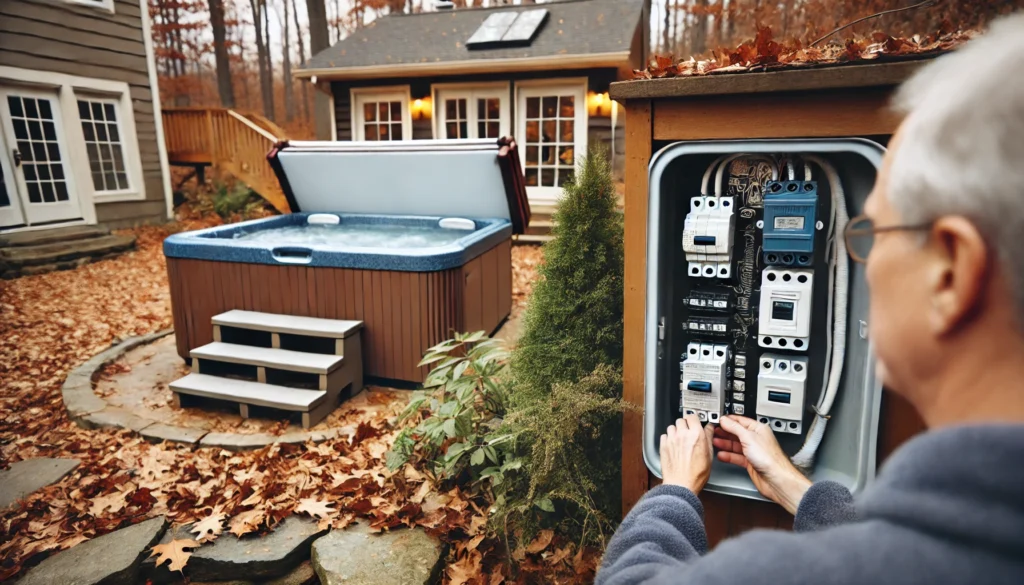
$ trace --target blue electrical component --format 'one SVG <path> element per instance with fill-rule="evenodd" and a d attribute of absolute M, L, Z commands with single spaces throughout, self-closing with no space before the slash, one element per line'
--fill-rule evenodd
<path fill-rule="evenodd" d="M 687 386 L 687 389 L 693 391 L 705 392 L 710 393 L 712 390 L 712 385 L 710 382 L 702 381 L 690 381 Z"/>
<path fill-rule="evenodd" d="M 765 188 L 764 205 L 763 256 L 766 265 L 799 266 L 811 266 L 813 261 L 816 212 L 818 198 L 817 183 L 813 181 L 779 181 L 768 183 Z"/>

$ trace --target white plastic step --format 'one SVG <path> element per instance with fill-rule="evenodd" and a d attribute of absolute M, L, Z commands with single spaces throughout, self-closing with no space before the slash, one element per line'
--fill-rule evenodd
<path fill-rule="evenodd" d="M 324 400 L 328 393 L 324 391 L 299 389 L 193 373 L 169 384 L 170 389 L 176 393 L 224 400 L 252 405 L 269 407 L 292 411 L 309 412 Z"/>
<path fill-rule="evenodd" d="M 282 370 L 315 374 L 327 374 L 341 366 L 344 361 L 343 356 L 302 352 L 282 349 L 258 347 L 219 342 L 212 342 L 190 351 L 190 357 L 215 361 L 264 367 Z"/>
<path fill-rule="evenodd" d="M 338 339 L 349 337 L 359 331 L 362 326 L 362 322 L 275 314 L 241 310 L 236 309 L 214 316 L 211 321 L 214 325 L 261 331 Z"/>

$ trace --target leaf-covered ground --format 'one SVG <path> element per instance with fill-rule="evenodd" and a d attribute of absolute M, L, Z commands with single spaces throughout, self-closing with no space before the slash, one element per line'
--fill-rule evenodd
<path fill-rule="evenodd" d="M 541 581 L 576 582 L 591 579 L 597 558 L 595 551 L 581 551 L 543 531 L 537 540 L 509 552 L 503 539 L 485 539 L 486 502 L 469 499 L 457 488 L 440 491 L 411 466 L 391 475 L 383 459 L 397 431 L 388 424 L 403 401 L 386 391 L 374 398 L 386 407 L 346 414 L 357 429 L 355 436 L 314 445 L 275 445 L 256 451 L 239 453 L 169 444 L 152 445 L 131 431 L 83 430 L 67 419 L 59 392 L 67 372 L 118 340 L 167 328 L 171 322 L 165 265 L 161 246 L 167 227 L 137 228 L 138 249 L 121 257 L 67 271 L 0 282 L 0 468 L 31 457 L 74 457 L 83 463 L 61 481 L 0 512 L 0 581 L 12 580 L 49 555 L 95 537 L 157 515 L 165 515 L 174 523 L 195 522 L 192 538 L 154 550 L 158 560 L 176 569 L 187 565 L 189 551 L 228 532 L 239 535 L 265 533 L 290 514 L 307 515 L 338 529 L 359 520 L 379 530 L 419 525 L 451 542 L 445 582 L 457 584 Z M 541 256 L 535 247 L 513 247 L 515 303 L 521 310 Z M 518 560 L 520 571 L 513 576 L 501 561 L 507 554 Z"/>

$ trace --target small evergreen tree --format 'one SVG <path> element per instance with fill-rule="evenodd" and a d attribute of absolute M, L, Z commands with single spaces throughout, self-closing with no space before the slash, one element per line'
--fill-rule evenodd
<path fill-rule="evenodd" d="M 623 305 L 623 229 L 621 216 L 616 209 L 616 195 L 608 162 L 600 151 L 591 151 L 579 165 L 575 178 L 566 186 L 554 217 L 554 239 L 544 247 L 544 260 L 525 315 L 524 332 L 512 354 L 510 407 L 502 429 L 511 438 L 509 459 L 522 461 L 521 472 L 500 487 L 494 523 L 529 538 L 541 524 L 557 527 L 560 533 L 598 543 L 613 528 L 620 509 L 621 413 L 626 407 L 621 401 Z"/>
<path fill-rule="evenodd" d="M 527 402 L 549 396 L 554 383 L 577 382 L 601 364 L 622 367 L 623 294 L 623 228 L 621 214 L 616 211 L 616 194 L 608 162 L 600 151 L 593 150 L 580 163 L 575 178 L 566 185 L 554 217 L 554 239 L 544 246 L 544 260 L 525 315 L 524 330 L 512 358 L 512 372 L 515 390 L 512 404 Z"/>

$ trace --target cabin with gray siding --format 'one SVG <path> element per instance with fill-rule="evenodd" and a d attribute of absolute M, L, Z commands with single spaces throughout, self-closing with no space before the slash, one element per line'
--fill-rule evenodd
<path fill-rule="evenodd" d="M 644 0 L 565 0 L 553 2 L 478 8 L 456 8 L 416 14 L 398 14 L 382 17 L 311 58 L 295 75 L 308 80 L 331 97 L 334 117 L 329 134 L 320 139 L 367 140 L 493 138 L 512 134 L 518 142 L 531 204 L 542 208 L 555 204 L 565 181 L 572 177 L 575 161 L 589 148 L 598 147 L 610 157 L 616 175 L 621 177 L 624 161 L 624 117 L 607 95 L 610 83 L 630 77 L 646 60 L 649 2 Z"/>
<path fill-rule="evenodd" d="M 0 235 L 75 225 L 98 225 L 112 228 L 166 221 L 170 213 L 170 186 L 163 141 L 148 15 L 143 13 L 146 0 L 0 0 L 0 197 Z"/>

